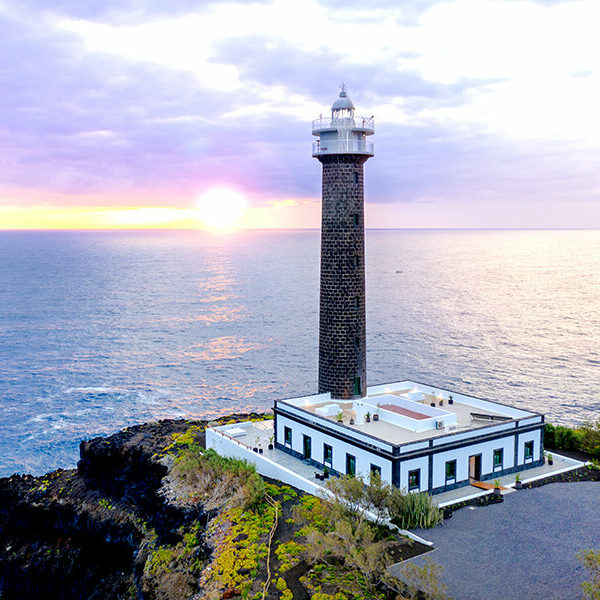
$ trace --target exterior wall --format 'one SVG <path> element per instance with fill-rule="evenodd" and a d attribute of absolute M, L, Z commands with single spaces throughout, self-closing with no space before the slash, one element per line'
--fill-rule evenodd
<path fill-rule="evenodd" d="M 517 446 L 518 456 L 517 461 L 519 465 L 525 464 L 524 453 L 524 446 L 527 441 L 534 441 L 533 456 L 533 460 L 527 462 L 527 466 L 532 462 L 540 461 L 543 457 L 543 430 L 536 430 L 518 435 L 518 448 Z"/>
<path fill-rule="evenodd" d="M 445 475 L 445 465 L 447 461 L 457 460 L 456 483 L 467 482 L 469 478 L 469 456 L 481 454 L 481 479 L 489 478 L 515 466 L 514 457 L 514 434 L 508 437 L 486 442 L 482 442 L 464 447 L 437 453 L 433 455 L 433 466 L 432 489 L 435 489 L 446 486 Z M 502 467 L 496 471 L 493 470 L 493 452 L 497 449 L 503 449 L 503 460 Z"/>
<path fill-rule="evenodd" d="M 313 462 L 320 467 L 324 466 L 323 459 L 323 444 L 329 444 L 333 450 L 333 459 L 332 470 L 342 474 L 346 474 L 346 453 L 352 454 L 356 459 L 356 474 L 368 479 L 370 474 L 371 464 L 381 467 L 381 479 L 392 483 L 392 461 L 356 446 L 349 442 L 345 442 L 314 429 L 308 425 L 302 424 L 287 418 L 279 413 L 276 419 L 276 424 L 278 448 L 289 452 L 301 460 L 303 456 L 303 434 L 311 438 L 312 451 L 311 456 Z M 284 447 L 284 429 L 287 425 L 292 431 L 292 447 Z"/>
<path fill-rule="evenodd" d="M 323 166 L 322 185 L 321 266 L 320 297 L 319 362 L 319 393 L 330 392 L 332 398 L 345 399 L 355 396 L 354 383 L 356 377 L 360 377 L 360 389 L 357 395 L 363 397 L 366 393 L 366 350 L 364 222 L 364 201 L 363 164 L 369 157 L 350 154 L 332 154 L 318 157 Z"/>
<path fill-rule="evenodd" d="M 420 484 L 419 491 L 426 491 L 430 488 L 428 486 L 429 472 L 429 461 L 427 456 L 406 460 L 399 463 L 399 487 L 403 490 L 408 491 L 409 487 L 408 482 L 408 478 L 409 472 L 416 469 L 420 469 Z"/>
<path fill-rule="evenodd" d="M 333 450 L 333 464 L 327 466 L 339 474 L 346 474 L 346 453 L 353 455 L 356 460 L 356 473 L 368 479 L 372 464 L 381 467 L 382 479 L 408 491 L 409 471 L 420 469 L 420 483 L 419 490 L 435 493 L 469 484 L 469 456 L 481 454 L 481 480 L 490 480 L 503 475 L 539 465 L 543 460 L 541 440 L 542 428 L 520 433 L 514 430 L 507 431 L 505 436 L 492 440 L 483 440 L 446 450 L 434 447 L 422 448 L 425 452 L 418 456 L 410 458 L 386 458 L 352 443 L 350 439 L 346 441 L 312 428 L 310 423 L 300 423 L 277 413 L 276 424 L 278 447 L 302 460 L 303 456 L 303 435 L 311 437 L 311 462 L 319 467 L 323 468 L 323 444 L 329 444 Z M 457 460 L 455 481 L 446 484 L 446 461 Z M 534 450 L 533 459 L 525 464 L 523 459 L 524 445 L 528 441 L 534 441 Z M 503 459 L 501 467 L 493 469 L 493 454 L 496 449 L 503 449 Z M 283 446 L 285 425 L 292 429 L 292 446 L 287 448 Z"/>

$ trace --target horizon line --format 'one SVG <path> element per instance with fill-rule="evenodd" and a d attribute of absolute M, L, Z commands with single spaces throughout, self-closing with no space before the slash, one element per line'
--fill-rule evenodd
<path fill-rule="evenodd" d="M 194 228 L 142 227 L 120 228 L 4 228 L 0 227 L 0 233 L 7 232 L 103 232 L 112 231 L 117 232 L 149 231 L 172 232 L 176 231 L 187 232 L 205 233 L 213 235 L 234 235 L 246 232 L 273 232 L 320 231 L 321 227 L 307 228 L 246 228 L 227 231 L 219 231 Z M 600 231 L 600 227 L 386 227 L 366 227 L 364 231 Z"/>

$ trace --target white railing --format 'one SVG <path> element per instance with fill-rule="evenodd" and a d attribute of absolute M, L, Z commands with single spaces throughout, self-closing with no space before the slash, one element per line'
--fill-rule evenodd
<path fill-rule="evenodd" d="M 374 130 L 374 116 L 370 117 L 339 118 L 335 119 L 319 117 L 321 118 L 313 120 L 312 127 L 313 132 L 321 130 L 334 129 L 358 129 L 373 132 Z"/>
<path fill-rule="evenodd" d="M 319 141 L 313 142 L 313 156 L 316 156 L 326 154 L 338 154 L 349 153 L 374 155 L 374 143 L 364 140 L 350 139 L 352 140 L 343 140 Z"/>

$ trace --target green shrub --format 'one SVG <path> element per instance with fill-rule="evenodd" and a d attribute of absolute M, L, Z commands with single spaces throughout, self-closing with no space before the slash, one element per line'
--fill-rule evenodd
<path fill-rule="evenodd" d="M 404 600 L 419 600 L 423 598 L 430 600 L 450 600 L 448 593 L 447 586 L 441 582 L 440 577 L 443 571 L 443 567 L 434 563 L 427 557 L 420 566 L 412 562 L 403 562 L 400 568 L 400 586 L 402 589 L 398 597 Z M 391 580 L 390 583 L 392 588 L 398 587 L 398 582 Z"/>
<path fill-rule="evenodd" d="M 219 456 L 212 448 L 202 452 L 195 449 L 189 449 L 182 452 L 178 458 L 172 472 L 173 476 L 181 482 L 188 485 L 195 493 L 210 497 L 205 499 L 205 506 L 209 509 L 216 508 L 229 501 L 231 506 L 240 506 L 246 509 L 258 507 L 263 502 L 266 492 L 265 482 L 256 471 L 254 466 L 243 460 Z"/>
<path fill-rule="evenodd" d="M 544 430 L 544 444 L 546 447 L 566 450 L 578 450 L 581 448 L 582 434 L 573 429 L 559 425 L 557 426 L 547 423 Z"/>
<path fill-rule="evenodd" d="M 557 426 L 555 434 L 555 437 L 557 445 L 556 447 L 560 449 L 571 450 L 576 450 L 580 448 L 580 435 L 575 431 L 567 427 Z"/>
<path fill-rule="evenodd" d="M 421 528 L 429 528 L 434 527 L 443 521 L 443 512 L 429 494 L 425 493 L 406 493 L 399 489 L 393 489 L 388 499 L 388 507 L 391 517 L 391 521 L 402 529 Z"/>
<path fill-rule="evenodd" d="M 579 430 L 581 449 L 585 452 L 596 458 L 600 458 L 600 419 L 594 423 L 590 422 L 585 423 Z"/>
<path fill-rule="evenodd" d="M 544 430 L 544 446 L 554 448 L 556 447 L 555 442 L 555 430 L 556 430 L 555 426 L 550 423 L 546 423 Z"/>

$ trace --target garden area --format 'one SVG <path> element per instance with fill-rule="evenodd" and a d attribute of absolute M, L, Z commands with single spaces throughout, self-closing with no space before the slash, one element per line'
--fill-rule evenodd
<path fill-rule="evenodd" d="M 407 570 L 408 587 L 387 573 L 388 566 L 428 551 L 429 547 L 410 540 L 383 523 L 388 519 L 402 529 L 434 526 L 443 521 L 443 514 L 427 494 L 407 494 L 383 482 L 375 473 L 367 483 L 359 477 L 332 478 L 326 483 L 327 497 L 315 497 L 278 482 L 265 480 L 245 461 L 222 457 L 198 444 L 175 439 L 175 463 L 168 478 L 166 493 L 179 498 L 181 503 L 202 504 L 206 512 L 206 527 L 195 524 L 182 534 L 181 541 L 175 546 L 157 546 L 150 549 L 151 555 L 145 566 L 158 580 L 191 569 L 202 593 L 193 597 L 204 600 L 243 598 L 255 600 L 295 599 L 336 600 L 393 600 L 416 597 L 418 588 L 431 588 L 430 598 L 446 598 L 438 579 L 439 573 L 435 566 Z M 206 549 L 210 549 L 209 560 L 195 560 L 194 556 L 207 557 Z"/>

